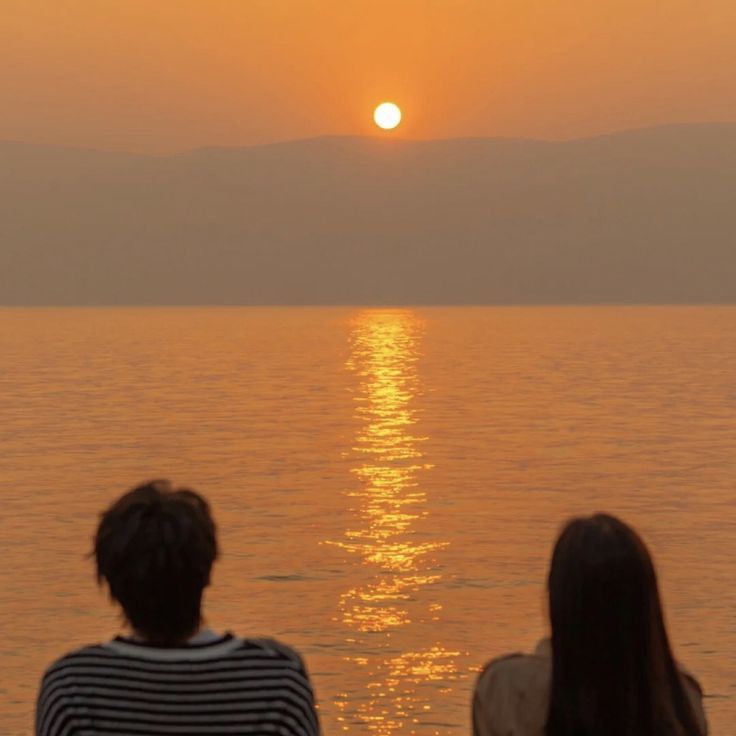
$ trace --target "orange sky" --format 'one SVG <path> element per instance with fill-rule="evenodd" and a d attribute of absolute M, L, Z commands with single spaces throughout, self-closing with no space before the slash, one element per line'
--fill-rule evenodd
<path fill-rule="evenodd" d="M 383 99 L 395 99 L 405 111 L 399 135 L 421 138 L 492 135 L 564 138 L 661 123 L 736 119 L 736 0 L 2 0 L 0 14 L 0 138 L 154 152 L 176 150 L 202 145 L 239 145 L 334 133 L 363 134 L 376 132 L 370 119 L 373 105 Z"/>

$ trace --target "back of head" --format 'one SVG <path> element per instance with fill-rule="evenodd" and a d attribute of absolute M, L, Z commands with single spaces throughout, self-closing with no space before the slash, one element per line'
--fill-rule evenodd
<path fill-rule="evenodd" d="M 697 736 L 699 731 L 672 655 L 665 627 L 653 563 L 644 543 L 632 529 L 612 516 L 599 514 L 592 517 L 572 520 L 563 530 L 555 546 L 549 576 L 549 599 L 553 656 L 552 681 L 547 727 L 547 736 Z"/>
<path fill-rule="evenodd" d="M 201 618 L 201 602 L 203 590 L 209 583 L 212 564 L 217 556 L 216 530 L 207 502 L 194 491 L 183 489 L 174 490 L 167 481 L 154 481 L 135 488 L 124 495 L 102 514 L 95 540 L 94 554 L 96 559 L 98 579 L 107 581 L 112 598 L 119 602 L 131 627 L 148 641 L 161 646 L 170 646 L 184 641 L 198 629 Z"/>

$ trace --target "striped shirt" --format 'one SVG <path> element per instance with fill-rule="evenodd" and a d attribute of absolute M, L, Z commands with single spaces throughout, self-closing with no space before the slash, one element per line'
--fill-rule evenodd
<path fill-rule="evenodd" d="M 211 634 L 178 648 L 159 648 L 119 637 L 105 644 L 86 647 L 71 653 L 54 663 L 44 675 L 39 694 L 36 713 L 36 736 L 94 736 L 101 734 L 160 736 L 200 736 L 204 734 L 263 734 L 287 736 L 319 736 L 319 727 L 311 684 L 300 656 L 287 646 L 269 639 L 241 639 L 229 634 L 219 637 Z"/>

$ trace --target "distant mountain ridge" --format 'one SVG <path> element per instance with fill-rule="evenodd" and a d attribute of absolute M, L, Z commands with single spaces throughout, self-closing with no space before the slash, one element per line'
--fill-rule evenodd
<path fill-rule="evenodd" d="M 327 137 L 241 148 L 206 148 L 160 157 L 0 141 L 0 305 L 169 304 L 353 304 L 736 303 L 736 122 L 659 127 L 563 142 L 476 138 L 424 141 L 385 138 Z"/>

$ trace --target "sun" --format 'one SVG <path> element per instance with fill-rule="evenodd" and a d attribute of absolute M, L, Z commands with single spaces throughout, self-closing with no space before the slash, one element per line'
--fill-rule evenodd
<path fill-rule="evenodd" d="M 402 114 L 400 109 L 394 102 L 383 102 L 376 107 L 373 116 L 374 121 L 379 128 L 386 130 L 390 130 L 396 128 L 402 120 Z"/>

